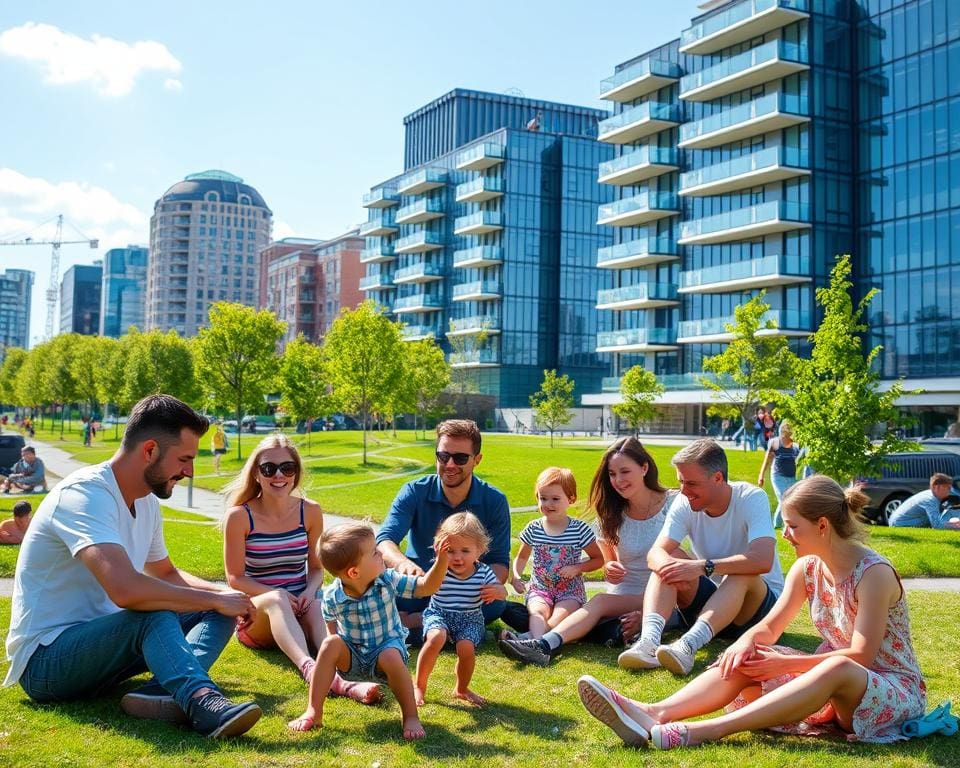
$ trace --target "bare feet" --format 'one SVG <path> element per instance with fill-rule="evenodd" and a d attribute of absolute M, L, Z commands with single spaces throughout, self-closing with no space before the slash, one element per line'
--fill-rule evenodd
<path fill-rule="evenodd" d="M 425 705 L 425 690 L 420 688 L 419 686 L 414 686 L 414 699 L 417 706 L 421 707 Z"/>
<path fill-rule="evenodd" d="M 454 697 L 458 699 L 464 700 L 478 707 L 483 707 L 486 703 L 486 699 L 468 689 L 461 691 L 455 689 L 453 693 Z"/>
<path fill-rule="evenodd" d="M 425 737 L 425 731 L 421 723 L 415 715 L 414 717 L 404 718 L 403 723 L 403 738 L 408 741 L 417 740 Z"/>
<path fill-rule="evenodd" d="M 316 727 L 322 727 L 320 723 L 315 722 L 315 718 L 311 715 L 305 713 L 294 720 L 288 722 L 288 728 L 294 731 L 303 732 L 310 730 L 316 725 Z"/>

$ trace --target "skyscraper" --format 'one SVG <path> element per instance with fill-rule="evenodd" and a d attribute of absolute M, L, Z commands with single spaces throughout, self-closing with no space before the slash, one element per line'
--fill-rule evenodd
<path fill-rule="evenodd" d="M 11 347 L 28 348 L 30 340 L 29 336 L 30 326 L 31 298 L 35 272 L 18 269 L 8 269 L 0 274 L 0 356 L 3 349 Z"/>
<path fill-rule="evenodd" d="M 190 175 L 171 187 L 157 200 L 151 220 L 150 248 L 145 317 L 146 329 L 173 330 L 190 337 L 207 324 L 209 306 L 216 301 L 229 301 L 257 307 L 259 299 L 257 254 L 271 241 L 272 213 L 259 193 L 240 178 L 222 171 L 213 170 Z"/>
<path fill-rule="evenodd" d="M 117 338 L 125 334 L 132 325 L 142 330 L 144 326 L 144 302 L 149 250 L 144 247 L 131 245 L 126 248 L 112 248 L 105 254 L 103 269 L 103 281 L 101 294 L 100 335 Z"/>
<path fill-rule="evenodd" d="M 76 265 L 69 268 L 62 278 L 60 290 L 60 333 L 77 333 L 85 335 L 98 335 L 100 328 L 101 293 L 103 274 L 102 264 L 98 261 L 93 265 Z"/>
<path fill-rule="evenodd" d="M 858 0 L 716 0 L 700 5 L 702 12 L 678 38 L 617 66 L 613 76 L 601 83 L 601 96 L 613 103 L 616 115 L 600 124 L 600 141 L 616 146 L 617 158 L 599 168 L 600 181 L 617 189 L 617 203 L 600 211 L 600 220 L 614 228 L 615 245 L 597 254 L 598 265 L 611 269 L 616 290 L 597 299 L 614 324 L 612 333 L 598 335 L 596 349 L 614 353 L 613 377 L 584 401 L 600 405 L 617 402 L 618 375 L 635 363 L 655 372 L 667 386 L 665 430 L 697 431 L 704 402 L 711 400 L 697 382 L 704 358 L 723 350 L 735 307 L 763 290 L 778 333 L 801 355 L 809 351 L 807 338 L 820 320 L 814 290 L 825 283 L 837 254 L 851 253 L 857 294 L 882 289 L 869 308 L 867 345 L 884 345 L 876 366 L 884 378 L 906 377 L 908 389 L 921 385 L 928 394 L 906 396 L 902 405 L 918 408 L 926 435 L 955 419 L 960 397 L 960 311 L 954 298 L 960 293 L 960 4 L 946 0 Z"/>

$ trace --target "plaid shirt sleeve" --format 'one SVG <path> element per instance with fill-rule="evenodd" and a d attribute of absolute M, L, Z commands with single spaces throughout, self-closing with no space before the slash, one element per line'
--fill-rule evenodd
<path fill-rule="evenodd" d="M 399 596 L 409 598 L 414 597 L 417 586 L 421 577 L 401 574 L 392 569 L 385 569 L 384 576 L 396 591 Z"/>
<path fill-rule="evenodd" d="M 330 622 L 336 621 L 338 617 L 337 612 L 337 608 L 334 596 L 336 589 L 336 582 L 323 588 L 321 606 L 323 621 Z"/>

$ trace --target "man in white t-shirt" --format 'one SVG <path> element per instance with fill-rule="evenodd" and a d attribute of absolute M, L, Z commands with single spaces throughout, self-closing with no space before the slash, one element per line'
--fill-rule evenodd
<path fill-rule="evenodd" d="M 620 667 L 638 669 L 662 666 L 677 674 L 690 674 L 696 652 L 718 634 L 735 639 L 768 614 L 783 588 L 783 573 L 776 550 L 776 535 L 772 526 L 769 499 L 764 491 L 746 482 L 728 482 L 726 454 L 713 439 L 700 439 L 692 443 L 673 457 L 681 490 L 667 514 L 664 527 L 647 557 L 652 572 L 645 595 L 641 634 L 636 643 L 619 657 Z M 664 624 L 676 608 L 687 630 L 680 639 L 668 645 L 660 645 Z M 670 555 L 689 537 L 694 558 L 681 560 Z M 678 586 L 699 578 L 699 586 L 692 600 L 678 592 Z"/>
<path fill-rule="evenodd" d="M 120 449 L 108 462 L 80 469 L 67 477 L 42 501 L 26 534 L 16 568 L 10 628 L 5 646 L 11 663 L 4 685 L 19 683 L 34 702 L 55 702 L 94 696 L 120 682 L 149 670 L 155 679 L 123 697 L 121 705 L 128 715 L 189 722 L 195 731 L 212 738 L 243 734 L 260 718 L 260 708 L 253 702 L 234 704 L 224 697 L 206 673 L 229 639 L 237 617 L 248 617 L 255 610 L 246 594 L 221 588 L 174 567 L 165 546 L 158 498 L 169 498 L 177 481 L 191 475 L 200 437 L 208 430 L 208 420 L 180 401 L 168 395 L 153 395 L 138 402 L 130 414 Z"/>

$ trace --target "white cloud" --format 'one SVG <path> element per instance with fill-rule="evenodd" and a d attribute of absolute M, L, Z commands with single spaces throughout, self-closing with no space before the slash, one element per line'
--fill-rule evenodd
<path fill-rule="evenodd" d="M 183 65 L 163 44 L 153 41 L 137 41 L 132 44 L 95 34 L 87 39 L 63 31 L 52 25 L 28 22 L 21 26 L 8 29 L 0 33 L 0 54 L 41 64 L 44 69 L 45 82 L 60 85 L 90 82 L 102 96 L 117 97 L 128 95 L 141 73 L 151 70 L 179 74 Z M 171 90 L 170 82 L 179 84 L 179 80 L 170 77 L 164 85 Z"/>
<path fill-rule="evenodd" d="M 272 238 L 275 240 L 280 240 L 287 237 L 296 237 L 300 236 L 291 225 L 280 219 L 274 218 L 273 225 Z"/>
<path fill-rule="evenodd" d="M 169 78 L 164 81 L 163 87 L 166 90 L 174 92 L 178 92 L 182 91 L 183 87 L 183 83 L 179 80 L 174 78 Z"/>

